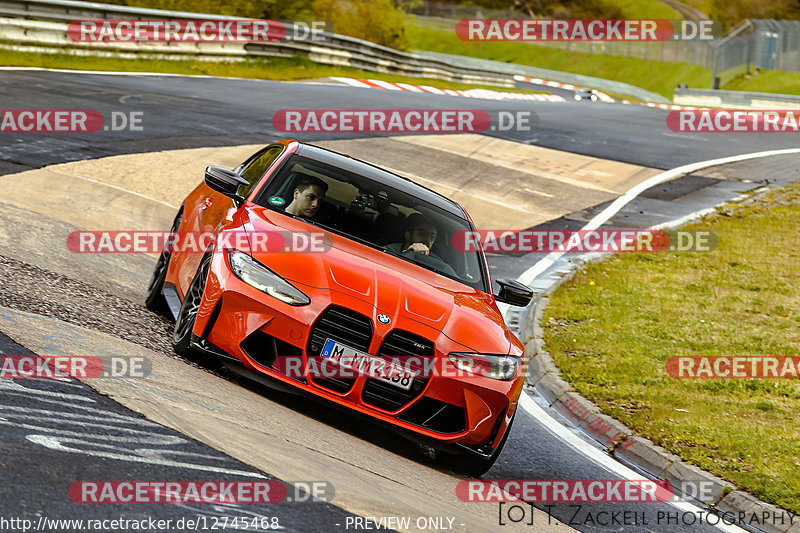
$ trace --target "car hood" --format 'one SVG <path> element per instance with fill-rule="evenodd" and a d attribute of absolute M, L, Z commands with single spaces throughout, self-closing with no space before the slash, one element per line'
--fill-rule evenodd
<path fill-rule="evenodd" d="M 352 297 L 375 310 L 362 308 L 356 310 L 374 317 L 376 313 L 405 318 L 434 329 L 470 350 L 483 353 L 510 353 L 510 334 L 491 296 L 456 281 L 375 249 L 329 232 L 324 232 L 327 245 L 325 252 L 281 253 L 253 253 L 255 258 L 303 290 L 302 285 L 328 291 L 332 303 L 352 308 Z M 262 232 L 288 230 L 301 232 L 322 231 L 301 221 L 262 208 L 252 214 L 247 225 L 250 231 Z"/>

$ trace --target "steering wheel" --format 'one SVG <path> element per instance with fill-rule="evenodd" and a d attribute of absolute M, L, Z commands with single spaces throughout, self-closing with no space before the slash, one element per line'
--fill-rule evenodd
<path fill-rule="evenodd" d="M 421 253 L 409 249 L 402 252 L 402 254 L 411 257 L 416 262 L 431 268 L 445 274 L 445 275 L 457 277 L 455 270 L 447 263 L 435 256 Z"/>

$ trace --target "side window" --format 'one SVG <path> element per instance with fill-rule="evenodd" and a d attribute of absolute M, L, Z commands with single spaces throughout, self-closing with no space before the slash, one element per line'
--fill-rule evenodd
<path fill-rule="evenodd" d="M 276 160 L 283 150 L 283 146 L 274 146 L 266 150 L 247 163 L 246 167 L 242 170 L 241 175 L 248 181 L 248 185 L 241 185 L 236 193 L 243 198 L 247 197 L 253 188 L 258 182 L 273 162 Z"/>

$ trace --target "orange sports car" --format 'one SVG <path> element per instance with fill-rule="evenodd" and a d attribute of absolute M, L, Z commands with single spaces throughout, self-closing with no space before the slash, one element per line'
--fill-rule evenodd
<path fill-rule="evenodd" d="M 454 201 L 398 175 L 348 156 L 291 139 L 266 146 L 234 170 L 207 167 L 204 181 L 187 196 L 178 213 L 147 290 L 146 303 L 151 310 L 171 313 L 176 320 L 172 344 L 178 354 L 196 350 L 215 355 L 241 372 L 278 387 L 306 392 L 367 415 L 446 453 L 437 454 L 446 466 L 478 476 L 491 467 L 506 441 L 523 385 L 525 364 L 523 344 L 507 329 L 496 302 L 525 306 L 533 296 L 529 288 L 513 280 L 498 280 L 499 294 L 493 295 L 485 257 L 481 251 L 458 251 L 453 237 L 476 229 L 464 209 Z"/>

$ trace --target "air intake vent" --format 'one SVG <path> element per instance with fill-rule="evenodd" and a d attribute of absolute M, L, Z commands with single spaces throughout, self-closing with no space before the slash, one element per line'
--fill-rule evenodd
<path fill-rule="evenodd" d="M 463 432 L 466 428 L 465 411 L 462 407 L 424 396 L 397 418 L 399 419 L 429 430 L 444 434 L 454 434 Z"/>

